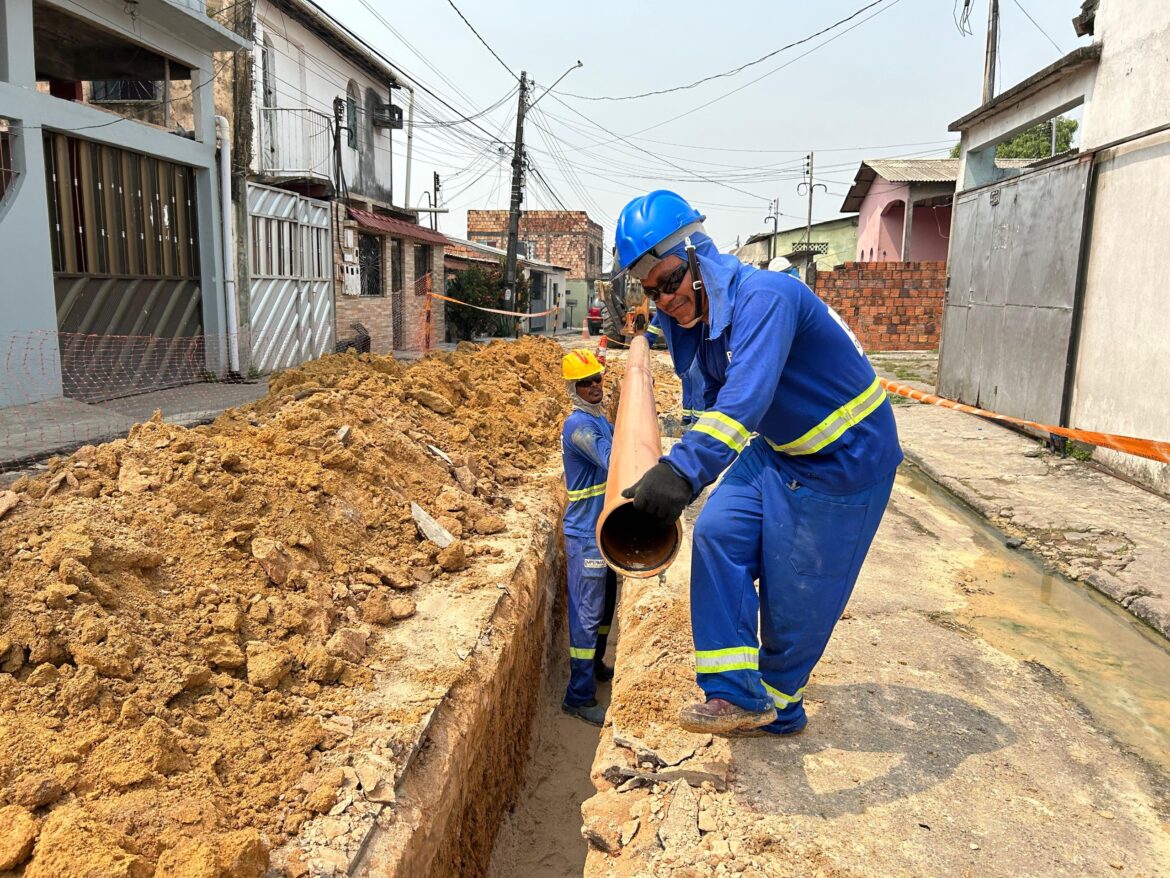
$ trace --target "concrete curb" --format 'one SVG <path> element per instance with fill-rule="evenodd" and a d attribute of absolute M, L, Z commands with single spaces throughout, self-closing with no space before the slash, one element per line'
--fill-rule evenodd
<path fill-rule="evenodd" d="M 1068 579 L 1086 584 L 1118 604 L 1136 618 L 1170 640 L 1170 614 L 1162 610 L 1147 598 L 1147 593 L 1140 587 L 1130 586 L 1105 571 L 1098 571 L 1085 577 L 1078 576 L 1063 559 L 1052 560 L 1041 557 L 1023 545 L 1020 551 L 1026 551 L 1040 563 L 1053 565 Z M 906 460 L 918 468 L 933 481 L 977 513 L 992 526 L 1002 533 L 1004 528 L 996 521 L 999 505 L 988 502 L 960 480 L 941 472 L 916 451 L 903 445 L 903 450 Z M 1013 525 L 1012 529 L 1024 535 L 1036 536 L 1039 530 Z"/>

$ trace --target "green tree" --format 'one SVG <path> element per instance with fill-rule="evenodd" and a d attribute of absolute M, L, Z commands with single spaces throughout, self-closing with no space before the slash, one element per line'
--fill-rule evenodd
<path fill-rule="evenodd" d="M 1012 139 L 999 144 L 996 148 L 996 159 L 1040 159 L 1049 157 L 1052 153 L 1051 137 L 1052 133 L 1052 123 L 1047 121 L 1038 124 L 1022 132 Z M 1075 120 L 1058 116 L 1056 120 L 1056 154 L 1070 150 L 1073 137 L 1079 123 Z M 951 150 L 951 158 L 959 157 L 959 146 L 957 145 Z"/>
<path fill-rule="evenodd" d="M 476 308 L 498 308 L 502 281 L 499 272 L 473 267 L 456 274 L 447 292 L 448 296 L 475 308 L 447 302 L 446 319 L 452 331 L 452 335 L 459 340 L 471 340 L 476 334 L 484 334 L 495 327 L 496 316 Z"/>

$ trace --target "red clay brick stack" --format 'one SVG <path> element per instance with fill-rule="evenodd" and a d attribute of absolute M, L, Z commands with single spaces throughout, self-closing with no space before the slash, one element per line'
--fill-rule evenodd
<path fill-rule="evenodd" d="M 866 351 L 915 350 L 936 349 L 939 345 L 939 333 L 947 274 L 945 262 L 940 261 L 871 263 L 847 262 L 828 272 L 817 272 L 814 291 L 834 309 L 854 332 Z"/>

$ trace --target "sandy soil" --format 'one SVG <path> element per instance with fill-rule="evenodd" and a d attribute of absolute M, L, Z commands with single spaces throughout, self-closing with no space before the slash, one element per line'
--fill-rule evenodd
<path fill-rule="evenodd" d="M 249 876 L 265 874 L 272 850 L 290 839 L 324 844 L 343 853 L 360 840 L 367 818 L 393 799 L 397 779 L 413 755 L 434 708 L 454 682 L 496 602 L 510 552 L 529 527 L 519 481 L 548 464 L 566 408 L 556 344 L 534 339 L 432 357 L 408 368 L 388 358 L 331 356 L 274 377 L 268 398 L 190 430 L 155 420 L 135 427 L 127 438 L 51 461 L 44 474 L 14 484 L 16 503 L 0 520 L 0 705 L 0 869 L 27 876 Z M 410 504 L 422 506 L 457 539 L 445 550 L 421 534 Z M 304 874 L 304 859 L 285 849 L 278 861 L 291 874 Z"/>

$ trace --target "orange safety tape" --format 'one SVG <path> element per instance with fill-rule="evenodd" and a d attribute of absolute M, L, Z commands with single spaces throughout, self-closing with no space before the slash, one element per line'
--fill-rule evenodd
<path fill-rule="evenodd" d="M 1034 421 L 1007 416 L 964 404 L 881 378 L 882 387 L 888 392 L 924 403 L 944 407 L 990 419 L 1020 425 L 1094 445 L 1165 463 L 1170 463 L 1170 442 L 1151 440 L 1042 424 Z"/>
<path fill-rule="evenodd" d="M 441 295 L 436 293 L 431 292 L 426 294 L 428 298 L 433 298 L 478 310 L 499 315 L 520 317 L 523 318 L 531 318 L 551 315 L 555 309 L 551 309 L 540 312 L 516 312 L 475 306 L 459 300 Z"/>

